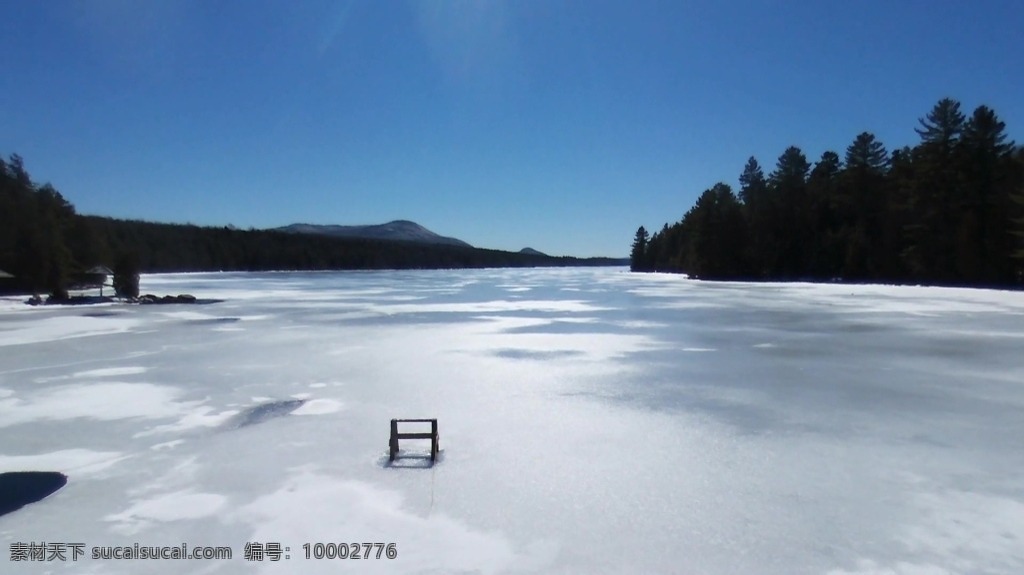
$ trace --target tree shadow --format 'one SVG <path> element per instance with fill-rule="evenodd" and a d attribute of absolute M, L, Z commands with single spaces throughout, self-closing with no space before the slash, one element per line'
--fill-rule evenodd
<path fill-rule="evenodd" d="M 383 453 L 378 459 L 378 466 L 383 468 L 402 469 L 430 469 L 444 460 L 444 450 L 439 450 L 434 461 L 431 460 L 429 452 L 411 451 L 400 450 L 394 460 L 390 460 L 389 456 L 387 452 Z"/>

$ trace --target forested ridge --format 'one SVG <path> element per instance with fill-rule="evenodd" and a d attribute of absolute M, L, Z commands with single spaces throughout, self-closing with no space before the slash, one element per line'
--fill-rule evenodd
<path fill-rule="evenodd" d="M 33 182 L 20 156 L 13 155 L 7 160 L 0 159 L 0 269 L 15 277 L 0 279 L 0 290 L 37 292 L 66 296 L 68 287 L 82 279 L 84 272 L 97 265 L 147 272 L 299 270 L 407 269 L 597 265 L 619 265 L 619 261 L 607 258 L 554 257 L 460 246 L 384 240 L 341 238 L 266 230 L 242 230 L 231 227 L 207 227 L 114 219 L 105 217 L 81 215 L 52 185 Z"/>
<path fill-rule="evenodd" d="M 1024 150 L 1007 137 L 1006 126 L 992 109 L 979 105 L 968 118 L 957 100 L 941 99 L 916 127 L 919 144 L 890 151 L 871 133 L 859 133 L 842 155 L 826 150 L 812 167 L 801 148 L 791 146 L 780 155 L 772 172 L 766 175 L 756 158 L 750 157 L 739 177 L 739 193 L 723 182 L 705 190 L 681 220 L 651 235 L 642 225 L 634 238 L 630 264 L 634 271 L 682 272 L 702 279 L 880 282 L 999 287 L 1024 286 Z"/>

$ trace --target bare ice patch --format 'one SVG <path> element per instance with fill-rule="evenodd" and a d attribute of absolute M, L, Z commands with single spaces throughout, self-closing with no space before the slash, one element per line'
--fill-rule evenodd
<path fill-rule="evenodd" d="M 146 529 L 154 523 L 200 519 L 216 515 L 226 504 L 227 498 L 223 495 L 208 493 L 197 493 L 185 490 L 137 501 L 127 509 L 119 513 L 106 516 L 105 520 L 114 523 L 113 530 L 126 535 L 134 534 Z"/>
<path fill-rule="evenodd" d="M 186 441 L 183 439 L 178 439 L 151 445 L 150 449 L 154 451 L 160 451 L 173 449 L 178 446 L 184 443 Z"/>
<path fill-rule="evenodd" d="M 147 368 L 139 366 L 127 366 L 125 367 L 117 367 L 91 370 L 73 373 L 71 378 L 96 378 L 113 377 L 142 374 L 147 372 Z"/>
<path fill-rule="evenodd" d="M 517 553 L 511 541 L 500 532 L 476 531 L 459 521 L 441 514 L 422 516 L 403 509 L 403 496 L 398 492 L 376 488 L 365 482 L 339 479 L 306 471 L 291 478 L 276 492 L 260 497 L 240 510 L 240 517 L 253 525 L 253 532 L 246 540 L 261 541 L 322 541 L 324 533 L 353 534 L 353 541 L 397 542 L 397 559 L 361 562 L 360 570 L 367 573 L 415 572 L 420 573 L 499 573 L 511 570 L 536 571 L 549 563 L 554 553 L 537 552 L 526 554 Z M 303 571 L 310 573 L 336 573 L 339 566 L 329 560 L 304 563 Z M 293 544 L 291 553 L 293 557 L 302 551 Z M 265 572 L 272 573 L 273 569 L 268 565 Z"/>
<path fill-rule="evenodd" d="M 39 469 L 51 469 L 79 476 L 104 470 L 126 457 L 122 453 L 94 451 L 85 449 L 69 449 L 42 454 L 10 456 L 0 454 L 0 472 Z"/>
<path fill-rule="evenodd" d="M 306 403 L 292 412 L 293 415 L 321 415 L 339 412 L 343 409 L 343 403 L 333 399 L 320 398 L 307 401 Z"/>
<path fill-rule="evenodd" d="M 37 319 L 27 322 L 17 324 L 13 328 L 0 330 L 0 347 L 44 342 L 91 336 L 124 333 L 140 325 L 140 321 L 130 318 L 99 318 L 83 316 L 62 316 Z"/>
<path fill-rule="evenodd" d="M 1024 503 L 1011 498 L 973 492 L 947 489 L 940 492 L 924 493 L 914 496 L 914 502 L 924 520 L 905 529 L 903 543 L 914 552 L 933 559 L 935 563 L 955 572 L 972 573 L 987 572 L 997 566 L 1006 573 L 1024 573 Z"/>
<path fill-rule="evenodd" d="M 239 410 L 228 410 L 217 412 L 211 406 L 202 406 L 186 413 L 174 423 L 159 425 L 147 430 L 136 433 L 133 437 L 144 437 L 156 434 L 181 432 L 199 428 L 211 428 L 219 426 L 238 414 Z"/>
<path fill-rule="evenodd" d="M 49 389 L 26 399 L 10 398 L 0 400 L 0 428 L 39 420 L 62 420 L 82 418 L 108 421 L 131 418 L 155 418 L 176 416 L 192 404 L 175 401 L 180 392 L 177 388 L 141 383 L 128 383 L 111 382 L 63 386 Z"/>
<path fill-rule="evenodd" d="M 483 302 L 435 303 L 409 304 L 376 304 L 371 308 L 383 314 L 422 313 L 475 313 L 526 312 L 542 312 L 551 313 L 568 312 L 577 313 L 601 311 L 608 309 L 579 300 L 494 300 Z"/>

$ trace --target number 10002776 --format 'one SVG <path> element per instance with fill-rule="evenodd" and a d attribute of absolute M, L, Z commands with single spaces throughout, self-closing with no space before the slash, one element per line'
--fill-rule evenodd
<path fill-rule="evenodd" d="M 354 560 L 387 558 L 394 559 L 398 556 L 396 543 L 368 542 L 357 543 L 306 543 L 302 546 L 305 554 L 305 559 L 349 559 Z"/>

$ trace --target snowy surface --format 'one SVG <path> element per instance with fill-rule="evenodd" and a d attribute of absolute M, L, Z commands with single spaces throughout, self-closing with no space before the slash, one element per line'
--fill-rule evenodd
<path fill-rule="evenodd" d="M 929 288 L 793 284 L 702 283 L 672 276 L 630 274 L 618 269 L 145 275 L 142 291 L 226 299 L 210 305 L 31 308 L 6 299 L 0 308 L 0 471 L 57 470 L 69 475 L 68 485 L 47 499 L 0 518 L 1 573 L 627 573 L 901 575 L 1024 573 L 1024 293 Z M 33 542 L 232 546 L 231 561 L 147 561 L 9 562 L 10 543 Z M 438 417 L 443 455 L 435 467 L 409 456 L 387 465 L 388 422 L 391 417 Z M 303 543 L 396 542 L 395 560 L 305 560 Z M 291 549 L 288 561 L 255 563 L 241 559 L 245 542 L 277 542 Z"/>

